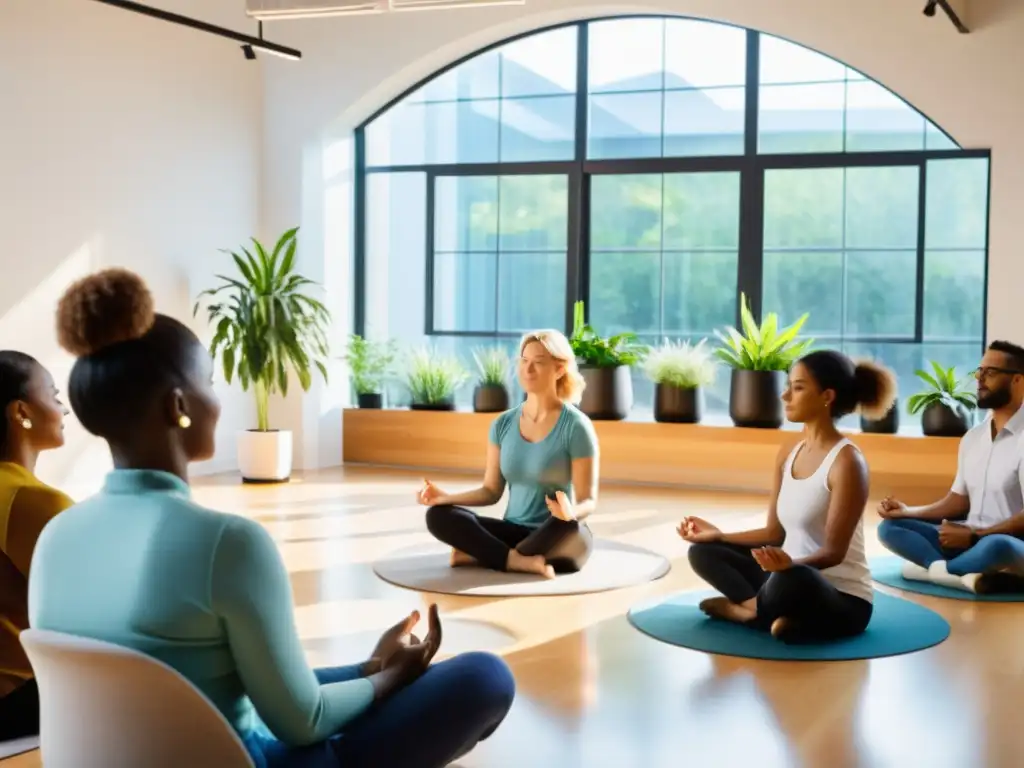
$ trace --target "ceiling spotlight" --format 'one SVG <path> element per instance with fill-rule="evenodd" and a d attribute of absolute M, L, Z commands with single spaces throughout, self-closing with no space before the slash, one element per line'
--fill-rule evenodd
<path fill-rule="evenodd" d="M 245 57 L 248 60 L 255 60 L 257 57 L 255 52 L 252 46 L 248 44 L 243 44 L 241 47 Z"/>
<path fill-rule="evenodd" d="M 937 0 L 929 0 L 924 8 L 923 13 L 926 17 L 934 17 L 936 13 Z"/>

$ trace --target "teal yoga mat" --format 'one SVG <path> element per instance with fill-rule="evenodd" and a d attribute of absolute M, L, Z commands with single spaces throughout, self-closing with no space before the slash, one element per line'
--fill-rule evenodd
<path fill-rule="evenodd" d="M 958 600 L 977 602 L 1024 602 L 1024 593 L 976 594 L 968 591 L 936 585 L 932 583 L 903 579 L 901 572 L 905 560 L 895 556 L 887 556 L 874 559 L 869 562 L 872 579 L 878 583 L 908 592 Z"/>
<path fill-rule="evenodd" d="M 667 597 L 658 602 L 636 606 L 629 611 L 628 619 L 638 630 L 660 641 L 694 650 L 721 655 L 770 660 L 803 661 L 834 661 L 888 657 L 922 650 L 941 643 L 950 635 L 950 625 L 934 611 L 903 599 L 877 592 L 874 596 L 874 612 L 868 627 L 860 636 L 827 643 L 800 645 L 788 645 L 774 638 L 768 633 L 706 616 L 697 607 L 700 601 L 717 593 L 711 592 L 690 592 Z"/>

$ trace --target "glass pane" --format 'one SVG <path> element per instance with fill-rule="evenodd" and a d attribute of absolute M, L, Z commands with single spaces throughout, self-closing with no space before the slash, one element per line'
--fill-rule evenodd
<path fill-rule="evenodd" d="M 598 332 L 605 336 L 623 332 L 646 333 L 658 334 L 660 325 L 661 287 L 661 253 L 634 252 L 596 252 L 591 255 L 590 299 L 588 310 L 589 319 Z"/>
<path fill-rule="evenodd" d="M 844 337 L 870 336 L 893 338 L 913 338 L 915 330 L 915 303 L 913 297 L 916 291 L 917 249 L 901 251 L 864 251 L 847 253 L 846 261 Z M 830 286 L 830 295 L 835 296 L 835 286 Z"/>
<path fill-rule="evenodd" d="M 472 58 L 439 75 L 410 95 L 406 101 L 410 103 L 429 101 L 444 101 L 497 98 L 500 94 L 499 81 L 499 56 L 497 51 L 488 51 Z"/>
<path fill-rule="evenodd" d="M 591 93 L 600 93 L 630 91 L 660 91 L 664 86 L 664 51 L 665 23 L 664 19 L 629 18 L 594 22 L 589 24 L 588 57 L 589 88 Z"/>
<path fill-rule="evenodd" d="M 366 179 L 366 243 L 365 302 L 366 336 L 373 339 L 395 338 L 401 342 L 420 338 L 424 329 L 426 286 L 426 174 L 417 172 L 396 174 L 369 174 Z"/>
<path fill-rule="evenodd" d="M 503 46 L 499 50 L 501 62 L 501 93 L 503 97 L 518 96 L 553 95 L 574 94 L 576 89 L 577 40 L 578 34 L 577 27 L 571 26 L 528 36 Z"/>
<path fill-rule="evenodd" d="M 501 252 L 498 261 L 498 330 L 504 332 L 513 331 L 521 333 L 542 328 L 564 328 L 566 315 L 565 303 L 566 297 L 566 253 L 515 253 Z"/>
<path fill-rule="evenodd" d="M 591 178 L 591 234 L 590 245 L 593 250 L 631 248 L 647 250 L 660 250 L 662 231 L 662 193 L 663 177 L 659 174 L 644 175 L 598 175 Z"/>
<path fill-rule="evenodd" d="M 498 160 L 498 100 L 485 101 L 436 102 L 430 103 L 401 103 L 370 124 L 366 130 L 367 165 L 371 166 L 452 163 L 494 162 Z"/>
<path fill-rule="evenodd" d="M 841 251 L 821 252 L 773 252 L 765 251 L 763 267 L 763 313 L 776 312 L 781 326 L 786 326 L 795 321 L 805 312 L 810 313 L 801 334 L 813 336 L 821 340 L 840 337 L 842 328 L 842 309 L 841 294 L 843 282 L 843 255 Z"/>
<path fill-rule="evenodd" d="M 983 334 L 985 295 L 985 251 L 925 251 L 924 318 L 924 335 L 926 340 L 981 339 Z"/>
<path fill-rule="evenodd" d="M 436 251 L 492 251 L 498 248 L 498 178 L 491 176 L 476 177 L 440 177 L 436 179 L 434 208 L 435 213 L 434 247 Z M 398 220 L 405 223 L 406 217 L 399 214 Z"/>
<path fill-rule="evenodd" d="M 847 84 L 846 123 L 846 151 L 877 151 L 920 150 L 924 149 L 925 133 L 925 121 L 922 115 L 889 90 L 874 82 L 866 81 Z"/>
<path fill-rule="evenodd" d="M 663 96 L 661 92 L 591 96 L 589 100 L 588 145 L 588 157 L 597 159 L 614 158 L 656 157 L 662 154 Z"/>
<path fill-rule="evenodd" d="M 940 129 L 929 121 L 926 125 L 926 143 L 925 148 L 928 150 L 935 150 L 958 149 L 958 145 Z"/>
<path fill-rule="evenodd" d="M 665 88 L 706 88 L 718 86 L 743 86 L 746 80 L 746 30 L 719 23 L 680 19 L 670 19 L 665 22 Z"/>
<path fill-rule="evenodd" d="M 575 96 L 505 99 L 500 104 L 501 142 L 500 151 L 502 162 L 551 161 L 573 159 L 575 152 L 575 116 L 576 100 Z"/>
<path fill-rule="evenodd" d="M 664 283 L 663 334 L 669 336 L 690 336 L 707 337 L 717 345 L 713 338 L 714 329 L 734 324 L 736 312 L 736 289 L 738 256 L 736 252 L 718 252 L 686 253 L 672 252 L 663 255 Z"/>
<path fill-rule="evenodd" d="M 851 168 L 846 170 L 846 214 L 845 243 L 848 248 L 916 249 L 918 236 L 919 168 L 915 166 L 879 167 Z"/>
<path fill-rule="evenodd" d="M 827 168 L 823 169 L 774 170 L 765 172 L 764 250 L 798 247 L 822 249 L 843 247 L 844 231 L 844 168 Z"/>
<path fill-rule="evenodd" d="M 742 154 L 744 150 L 745 108 L 745 93 L 743 88 L 715 88 L 706 90 L 683 90 L 666 92 L 664 104 L 664 155 L 668 157 L 727 155 Z"/>
<path fill-rule="evenodd" d="M 807 48 L 766 34 L 760 34 L 760 84 L 781 84 L 843 81 L 846 77 L 847 68 L 837 61 Z"/>
<path fill-rule="evenodd" d="M 499 247 L 502 251 L 514 250 L 518 251 L 527 250 L 564 251 L 567 247 L 568 181 L 565 175 L 545 176 L 501 176 L 499 191 L 500 204 Z"/>
<path fill-rule="evenodd" d="M 740 174 L 731 172 L 668 174 L 664 176 L 664 249 L 675 250 L 720 249 L 738 251 L 739 235 L 739 202 Z"/>
<path fill-rule="evenodd" d="M 926 248 L 981 249 L 986 248 L 986 233 L 988 217 L 988 195 L 989 161 L 984 158 L 957 159 L 928 161 L 927 165 L 926 214 Z"/>
<path fill-rule="evenodd" d="M 437 253 L 434 257 L 434 319 L 433 326 L 436 331 L 494 331 L 496 327 L 497 254 L 479 253 Z"/>
<path fill-rule="evenodd" d="M 845 83 L 828 83 L 828 84 L 761 86 L 759 94 L 759 151 L 763 153 L 838 152 L 844 150 L 844 127 Z"/>

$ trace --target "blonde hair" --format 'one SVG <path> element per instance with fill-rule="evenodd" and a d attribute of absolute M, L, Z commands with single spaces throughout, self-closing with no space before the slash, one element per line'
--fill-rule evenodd
<path fill-rule="evenodd" d="M 554 359 L 562 363 L 565 367 L 565 373 L 556 381 L 556 394 L 561 401 L 577 405 L 581 402 L 586 383 L 578 369 L 575 355 L 567 338 L 562 332 L 552 329 L 544 329 L 527 333 L 522 338 L 519 349 L 520 357 L 524 353 L 526 346 L 534 341 L 541 344 Z"/>

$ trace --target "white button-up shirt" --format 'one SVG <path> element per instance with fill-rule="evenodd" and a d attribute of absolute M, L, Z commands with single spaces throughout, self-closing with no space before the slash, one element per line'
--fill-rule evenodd
<path fill-rule="evenodd" d="M 969 498 L 968 525 L 973 528 L 987 528 L 1002 522 L 1024 510 L 1024 406 L 1005 425 L 993 439 L 990 414 L 985 420 L 968 431 L 960 441 L 957 474 L 952 487 L 952 492 Z"/>

